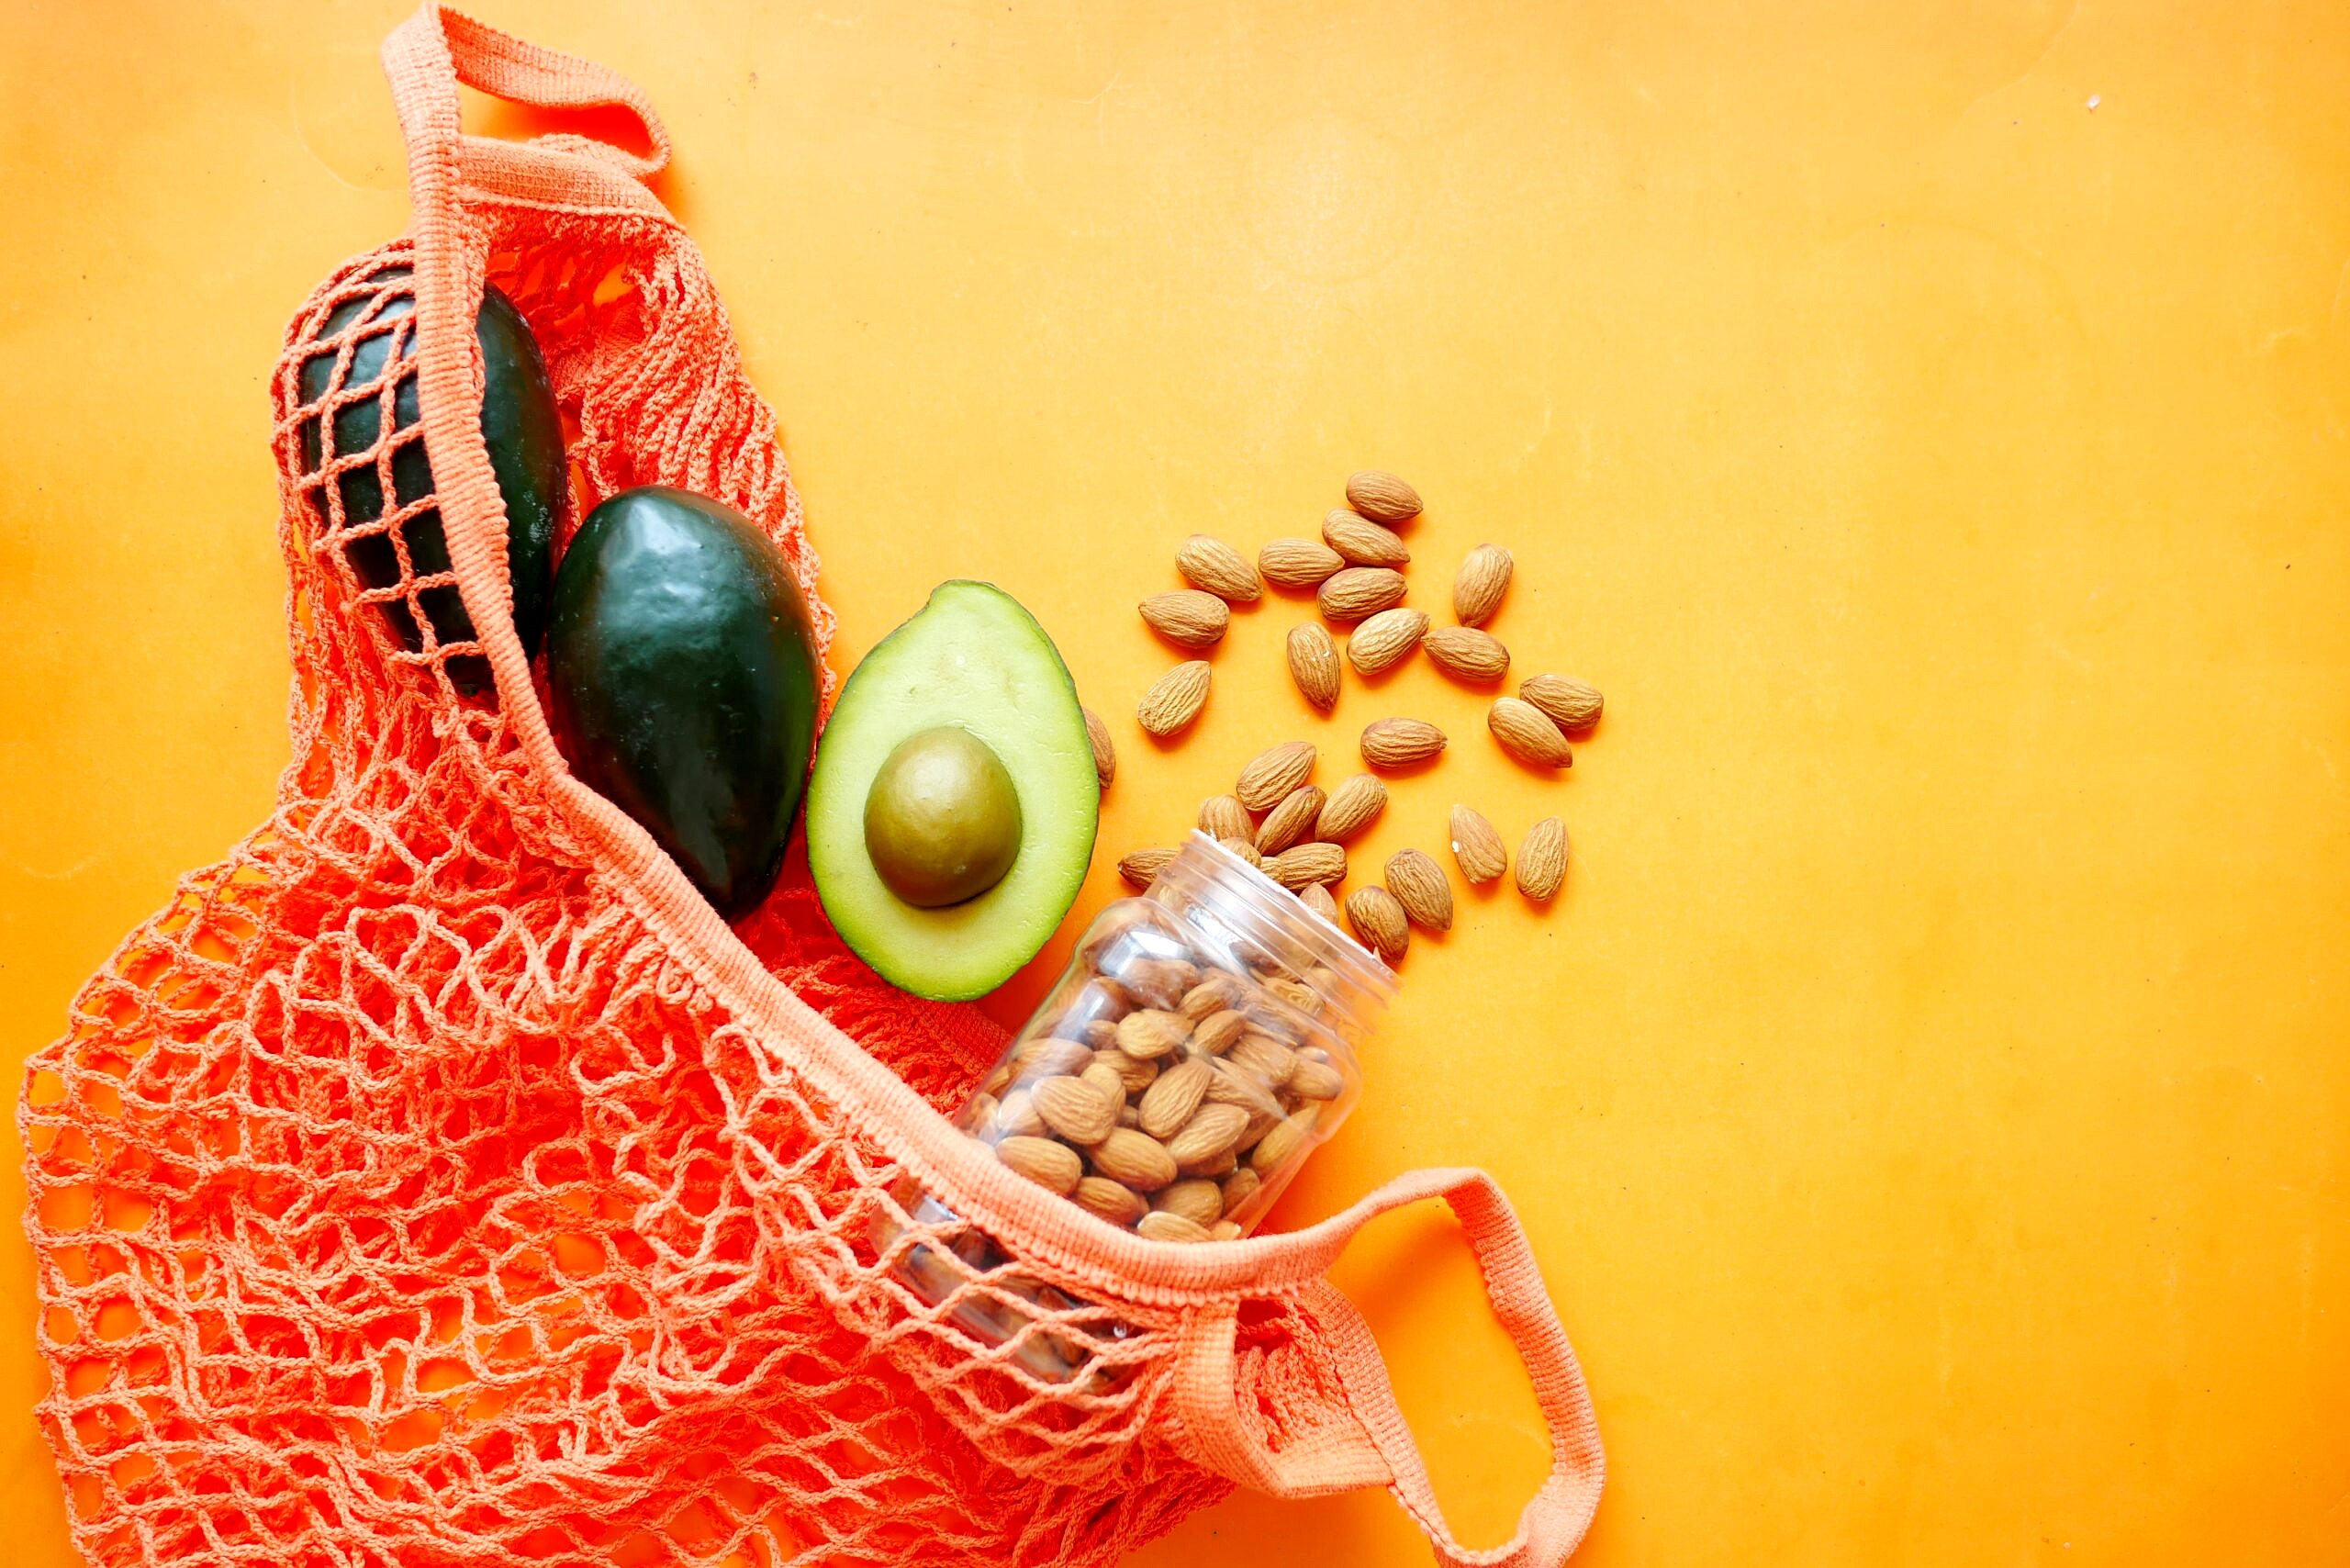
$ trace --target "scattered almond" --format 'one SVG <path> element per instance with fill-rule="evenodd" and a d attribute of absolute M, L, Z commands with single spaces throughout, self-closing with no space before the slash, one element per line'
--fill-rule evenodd
<path fill-rule="evenodd" d="M 1505 844 L 1488 820 L 1469 807 L 1456 804 L 1451 809 L 1449 823 L 1451 848 L 1466 881 L 1478 885 L 1499 878 L 1508 867 Z"/>
<path fill-rule="evenodd" d="M 1257 565 L 1263 579 L 1287 588 L 1315 588 L 1346 564 L 1337 552 L 1319 541 L 1292 537 L 1273 540 L 1261 549 Z"/>
<path fill-rule="evenodd" d="M 1349 566 L 1333 575 L 1321 585 L 1316 597 L 1321 615 L 1334 622 L 1348 622 L 1359 621 L 1400 603 L 1405 596 L 1406 585 L 1402 574 L 1390 568 Z"/>
<path fill-rule="evenodd" d="M 1322 883 L 1308 883 L 1299 893 L 1302 902 L 1317 915 L 1335 925 L 1338 923 L 1339 910 L 1326 885 Z"/>
<path fill-rule="evenodd" d="M 1288 635 L 1286 645 L 1289 670 L 1296 687 L 1312 707 L 1326 712 L 1334 706 L 1339 693 L 1340 673 L 1336 647 L 1327 631 L 1317 623 L 1309 622 L 1293 628 Z"/>
<path fill-rule="evenodd" d="M 1410 553 L 1398 534 L 1349 509 L 1336 509 L 1327 514 L 1322 530 L 1325 543 L 1349 566 L 1399 567 L 1409 563 Z"/>
<path fill-rule="evenodd" d="M 1137 890 L 1147 890 L 1160 872 L 1176 857 L 1177 849 L 1167 847 L 1150 847 L 1132 852 L 1119 861 L 1117 868 L 1122 879 Z"/>
<path fill-rule="evenodd" d="M 1386 888 L 1374 886 L 1357 890 L 1345 900 L 1344 909 L 1348 922 L 1359 939 L 1390 964 L 1400 960 L 1408 946 L 1407 917 L 1399 901 Z"/>
<path fill-rule="evenodd" d="M 1422 503 L 1415 488 L 1397 476 L 1383 471 L 1367 470 L 1351 475 L 1345 490 L 1348 502 L 1356 511 L 1371 520 L 1385 523 L 1397 523 L 1410 521 L 1422 510 Z"/>
<path fill-rule="evenodd" d="M 1338 844 L 1353 836 L 1378 816 L 1388 800 L 1384 784 L 1375 777 L 1367 773 L 1354 775 L 1340 783 L 1325 802 L 1316 821 L 1315 837 Z"/>
<path fill-rule="evenodd" d="M 1346 655 L 1360 674 L 1368 677 L 1380 674 L 1404 660 L 1421 641 L 1428 627 L 1428 616 L 1418 610 L 1403 607 L 1382 611 L 1361 622 L 1348 640 Z"/>
<path fill-rule="evenodd" d="M 1315 842 L 1301 844 L 1265 861 L 1262 869 L 1277 882 L 1293 890 L 1313 883 L 1342 881 L 1347 873 L 1347 857 L 1344 848 L 1335 844 Z"/>
<path fill-rule="evenodd" d="M 1506 672 L 1511 659 L 1506 648 L 1498 639 L 1477 628 L 1463 626 L 1437 628 L 1427 634 L 1422 644 L 1430 661 L 1449 675 L 1463 682 L 1481 683 L 1499 680 Z"/>
<path fill-rule="evenodd" d="M 1420 762 L 1442 753 L 1447 738 L 1435 724 L 1416 719 L 1389 718 L 1375 722 L 1361 732 L 1360 749 L 1364 761 L 1373 767 L 1398 768 Z"/>
<path fill-rule="evenodd" d="M 1241 772 L 1233 794 L 1250 811 L 1270 810 L 1309 778 L 1318 754 L 1312 743 L 1292 742 L 1272 746 L 1253 758 Z"/>
<path fill-rule="evenodd" d="M 1384 884 L 1402 906 L 1410 923 L 1438 935 L 1449 930 L 1453 921 L 1453 903 L 1449 882 L 1438 862 L 1418 849 L 1405 848 L 1391 857 L 1384 869 Z"/>
<path fill-rule="evenodd" d="M 1157 593 L 1140 601 L 1139 610 L 1144 620 L 1165 639 L 1182 647 L 1197 650 L 1211 647 L 1224 637 L 1229 626 L 1231 611 L 1226 600 L 1193 588 Z"/>
<path fill-rule="evenodd" d="M 1457 620 L 1463 625 L 1478 626 L 1492 616 L 1506 591 L 1513 574 L 1514 559 L 1506 548 L 1485 543 L 1471 550 L 1455 577 L 1452 600 Z"/>
<path fill-rule="evenodd" d="M 1256 831 L 1255 846 L 1260 856 L 1278 855 L 1312 835 L 1326 798 L 1320 788 L 1309 784 L 1300 786 L 1276 806 Z"/>
<path fill-rule="evenodd" d="M 1177 666 L 1153 684 L 1137 706 L 1136 716 L 1143 728 L 1153 735 L 1163 739 L 1188 727 L 1198 716 L 1208 696 L 1211 668 L 1205 661 L 1190 661 Z"/>
<path fill-rule="evenodd" d="M 1496 700 L 1489 711 L 1487 725 L 1504 750 L 1521 760 L 1536 766 L 1556 768 L 1572 767 L 1572 750 L 1556 725 L 1540 710 L 1520 699 L 1504 697 Z"/>
<path fill-rule="evenodd" d="M 1528 678 L 1520 685 L 1520 697 L 1550 717 L 1562 731 L 1574 732 L 1589 728 L 1600 719 L 1603 707 L 1603 695 L 1595 688 L 1581 680 L 1554 675 L 1543 674 Z"/>
<path fill-rule="evenodd" d="M 1523 894 L 1539 901 L 1548 901 L 1555 895 L 1562 885 L 1569 856 L 1569 841 L 1561 821 L 1554 817 L 1540 820 L 1529 830 L 1517 857 L 1516 884 Z"/>
<path fill-rule="evenodd" d="M 1097 713 L 1090 708 L 1081 707 L 1081 712 L 1087 730 L 1100 789 L 1106 790 L 1113 779 L 1116 767 L 1114 747 L 1106 724 Z"/>
<path fill-rule="evenodd" d="M 1198 814 L 1197 824 L 1200 831 L 1219 841 L 1235 837 L 1248 837 L 1254 833 L 1254 825 L 1247 810 L 1235 796 L 1222 795 L 1204 800 Z"/>
<path fill-rule="evenodd" d="M 1195 534 L 1187 539 L 1178 551 L 1177 565 L 1180 574 L 1196 588 L 1233 603 L 1255 602 L 1262 597 L 1262 586 L 1256 570 L 1237 550 L 1212 536 Z"/>
<path fill-rule="evenodd" d="M 1161 1210 L 1153 1210 L 1143 1215 L 1136 1226 L 1136 1233 L 1147 1238 L 1163 1242 L 1195 1243 L 1214 1239 L 1210 1229 L 1186 1215 Z"/>
<path fill-rule="evenodd" d="M 1010 1169 L 1057 1193 L 1066 1195 L 1072 1193 L 1083 1173 L 1083 1164 L 1075 1150 L 1055 1140 L 1035 1137 L 1015 1136 L 1002 1138 L 995 1147 L 999 1159 Z"/>

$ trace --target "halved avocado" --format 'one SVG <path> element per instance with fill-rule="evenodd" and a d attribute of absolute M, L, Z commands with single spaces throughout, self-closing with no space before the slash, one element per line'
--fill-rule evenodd
<path fill-rule="evenodd" d="M 884 978 L 918 996 L 965 1001 L 993 990 L 1043 947 L 1071 905 L 1088 871 L 1098 823 L 1099 790 L 1089 737 L 1072 680 L 1051 639 L 1019 603 L 990 584 L 954 580 L 937 588 L 923 609 L 867 654 L 844 689 L 822 736 L 809 790 L 806 831 L 811 869 L 824 909 L 845 940 Z M 894 892 L 876 867 L 867 834 L 867 810 L 877 780 L 902 745 L 942 729 L 960 729 L 994 755 L 1017 794 L 1017 848 L 1002 878 L 968 899 L 940 907 L 921 907 Z"/>

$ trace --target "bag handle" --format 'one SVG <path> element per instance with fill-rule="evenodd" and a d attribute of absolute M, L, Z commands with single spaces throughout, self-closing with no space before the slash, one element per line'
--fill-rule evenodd
<path fill-rule="evenodd" d="M 672 150 L 667 132 L 646 94 L 629 79 L 594 62 L 543 48 L 426 0 L 418 12 L 387 35 L 381 51 L 411 160 L 449 151 L 465 185 L 500 196 L 551 205 L 619 205 L 661 211 L 659 204 L 641 184 L 667 165 Z M 459 126 L 457 88 L 461 84 L 516 104 L 552 109 L 616 108 L 625 112 L 650 150 L 643 155 L 600 138 L 553 131 L 520 142 L 464 133 Z"/>
<path fill-rule="evenodd" d="M 1337 1288 L 1317 1282 L 1302 1298 L 1321 1324 L 1348 1407 L 1339 1422 L 1272 1449 L 1241 1419 L 1235 1346 L 1237 1316 L 1230 1309 L 1200 1316 L 1183 1343 L 1173 1397 L 1200 1460 L 1245 1484 L 1282 1498 L 1309 1496 L 1384 1484 L 1427 1537 L 1444 1568 L 1554 1568 L 1572 1553 L 1589 1526 L 1602 1489 L 1605 1463 L 1595 1411 L 1569 1340 L 1544 1288 L 1528 1240 L 1506 1199 L 1488 1174 L 1474 1170 L 1436 1169 L 1413 1172 L 1384 1185 L 1329 1224 L 1348 1238 L 1381 1214 L 1433 1197 L 1448 1202 L 1476 1260 L 1493 1311 L 1520 1353 L 1551 1439 L 1552 1469 L 1523 1510 L 1516 1534 L 1500 1547 L 1472 1551 L 1455 1540 L 1437 1501 L 1423 1456 L 1393 1394 L 1386 1366 L 1368 1325 Z"/>

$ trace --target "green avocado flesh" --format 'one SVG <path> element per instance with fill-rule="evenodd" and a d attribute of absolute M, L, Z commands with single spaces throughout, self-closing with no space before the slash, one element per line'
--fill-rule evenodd
<path fill-rule="evenodd" d="M 567 462 L 559 412 L 541 350 L 523 316 L 500 290 L 486 286 L 475 325 L 486 372 L 480 426 L 508 517 L 509 562 L 515 628 L 527 655 L 535 656 L 543 634 L 555 539 L 568 498 Z M 300 365 L 297 391 L 306 405 L 340 394 L 331 420 L 308 415 L 297 427 L 303 471 L 314 475 L 326 462 L 374 450 L 381 434 L 382 398 L 341 398 L 381 386 L 399 321 L 413 317 L 414 295 L 397 286 L 412 274 L 405 266 L 375 273 L 369 282 L 388 287 L 340 304 L 319 327 L 316 338 L 333 338 L 364 319 L 367 331 L 352 347 L 338 384 L 335 352 L 314 353 Z M 386 498 L 377 463 L 344 468 L 334 476 L 350 563 L 365 588 L 388 588 L 402 582 L 398 550 L 391 531 L 365 532 L 386 515 Z M 452 566 L 438 510 L 427 510 L 397 524 L 415 577 L 446 573 Z M 433 494 L 433 480 L 420 432 L 396 445 L 388 457 L 396 508 L 405 508 Z M 476 641 L 476 630 L 453 584 L 418 589 L 414 596 L 440 643 Z M 418 377 L 400 378 L 392 394 L 394 435 L 415 431 L 421 418 Z M 420 650 L 424 638 L 406 598 L 381 600 L 377 606 L 404 648 Z M 446 661 L 452 682 L 468 694 L 487 690 L 493 683 L 486 657 L 461 654 Z M 413 359 L 417 339 L 412 329 L 400 336 L 401 359 Z M 322 529 L 330 523 L 323 490 L 310 497 Z"/>
<path fill-rule="evenodd" d="M 958 725 L 924 731 L 900 743 L 878 770 L 864 808 L 867 849 L 881 879 L 898 898 L 921 908 L 943 907 L 971 898 L 1000 881 L 1015 860 L 1023 832 L 1017 790 L 996 754 Z"/>
<path fill-rule="evenodd" d="M 922 611 L 872 650 L 849 679 L 826 726 L 809 790 L 807 837 L 811 869 L 826 913 L 845 941 L 887 980 L 926 999 L 968 1000 L 993 990 L 1043 947 L 1075 900 L 1091 861 L 1098 818 L 1099 790 L 1089 739 L 1071 678 L 1048 636 L 1019 603 L 990 585 L 957 580 L 937 588 Z M 1007 871 L 977 893 L 942 907 L 922 907 L 892 890 L 868 845 L 867 812 L 883 769 L 908 742 L 944 728 L 960 729 L 999 761 L 1017 797 L 1017 845 Z"/>
<path fill-rule="evenodd" d="M 806 779 L 820 698 L 820 665 L 809 610 L 780 551 L 742 514 L 714 500 L 667 487 L 643 487 L 610 497 L 589 514 L 565 551 L 554 585 L 547 641 L 548 715 L 558 745 L 576 775 L 644 826 L 718 911 L 731 921 L 756 907 L 773 886 Z"/>

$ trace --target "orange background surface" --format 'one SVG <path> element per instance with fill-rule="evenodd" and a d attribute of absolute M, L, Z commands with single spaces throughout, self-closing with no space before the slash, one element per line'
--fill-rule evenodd
<path fill-rule="evenodd" d="M 668 118 L 681 165 L 662 188 L 703 243 L 793 460 L 852 657 L 952 574 L 994 578 L 1038 612 L 1124 751 L 1082 914 L 1113 893 L 1116 854 L 1172 836 L 1261 745 L 1313 737 L 1335 778 L 1369 718 L 1415 712 L 1454 733 L 1443 767 L 1406 783 L 1357 858 L 1442 845 L 1446 807 L 1472 801 L 1515 837 L 1555 811 L 1577 846 L 1559 905 L 1468 895 L 1450 939 L 1416 945 L 1363 1108 L 1285 1204 L 1293 1223 L 1416 1163 L 1484 1163 L 1516 1197 L 1593 1382 L 1612 1465 L 1583 1563 L 1601 1565 L 2350 1563 L 2350 1238 L 2340 1169 L 2350 1116 L 2350 16 L 2339 5 L 1438 3 L 497 4 L 489 20 L 633 73 Z M 264 815 L 284 757 L 285 657 L 264 382 L 285 319 L 324 271 L 405 222 L 399 150 L 373 51 L 398 4 L 13 4 L 0 21 L 0 160 L 11 188 L 0 291 L 0 1045 L 13 1070 L 122 932 Z M 1438 608 L 1461 552 L 1488 537 L 1516 551 L 1519 582 L 1494 626 L 1519 661 L 1599 683 L 1609 716 L 1566 780 L 1539 780 L 1493 750 L 1473 698 L 1418 666 L 1314 719 L 1280 673 L 1293 599 L 1237 617 L 1196 733 L 1156 749 L 1130 709 L 1169 656 L 1131 614 L 1194 528 L 1242 545 L 1313 529 L 1350 468 L 1378 463 L 1422 487 L 1413 601 Z M 1341 1277 L 1371 1312 L 1463 1537 L 1498 1540 L 1545 1462 L 1539 1418 L 1442 1224 L 1401 1219 L 1367 1237 Z M 1238 1496 L 1143 1554 L 1143 1562 L 1420 1563 L 1420 1538 L 1377 1495 L 1289 1506 Z M 20 1568 L 72 1562 L 36 1399 L 28 1253 L 0 1246 L 0 1553 Z M 12 1128 L 0 1209 L 22 1207 Z M 993 1004 L 1016 1018 L 1039 970 Z"/>

